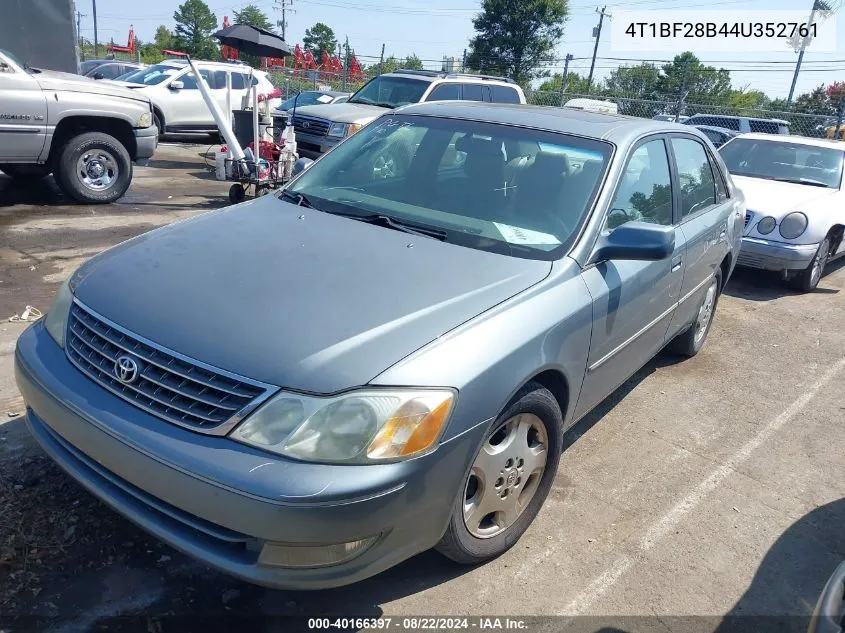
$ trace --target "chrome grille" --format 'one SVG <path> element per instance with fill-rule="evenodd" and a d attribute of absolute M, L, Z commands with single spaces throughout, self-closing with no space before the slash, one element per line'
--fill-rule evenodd
<path fill-rule="evenodd" d="M 296 131 L 300 131 L 304 133 L 316 136 L 324 136 L 326 135 L 331 124 L 331 122 L 327 120 L 316 118 L 300 116 L 293 116 L 293 125 Z"/>
<path fill-rule="evenodd" d="M 172 423 L 206 433 L 220 434 L 226 432 L 270 394 L 270 386 L 230 374 L 201 364 L 154 345 L 126 331 L 75 302 L 70 312 L 65 346 L 67 355 L 73 364 L 95 382 L 142 409 Z M 115 369 L 118 358 L 130 357 L 137 365 L 137 377 L 129 383 L 119 380 Z"/>

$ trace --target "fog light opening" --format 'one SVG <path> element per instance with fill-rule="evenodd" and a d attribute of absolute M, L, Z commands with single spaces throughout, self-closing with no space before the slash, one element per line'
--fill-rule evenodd
<path fill-rule="evenodd" d="M 365 553 L 378 539 L 380 535 L 349 542 L 324 545 L 300 545 L 276 543 L 265 543 L 259 558 L 259 564 L 271 566 L 290 568 L 311 568 L 332 566 L 348 562 Z"/>

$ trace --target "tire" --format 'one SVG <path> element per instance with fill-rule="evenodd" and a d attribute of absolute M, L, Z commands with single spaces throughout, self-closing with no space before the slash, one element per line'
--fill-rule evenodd
<path fill-rule="evenodd" d="M 516 396 L 490 427 L 455 498 L 447 530 L 435 549 L 457 563 L 474 565 L 499 556 L 515 544 L 535 519 L 551 488 L 558 466 L 562 450 L 563 420 L 560 408 L 554 396 L 540 384 L 530 381 Z M 527 473 L 532 464 L 537 468 L 542 452 L 534 452 L 545 445 L 545 462 L 541 472 Z M 517 510 L 505 511 L 509 501 Z M 530 425 L 526 433 L 519 433 L 523 425 Z M 488 507 L 493 511 L 482 514 Z"/>
<path fill-rule="evenodd" d="M 246 196 L 245 188 L 241 184 L 237 183 L 231 186 L 228 195 L 229 199 L 232 204 L 237 204 L 244 201 Z"/>
<path fill-rule="evenodd" d="M 154 124 L 157 128 L 159 133 L 159 139 L 165 134 L 165 132 L 160 116 L 156 112 L 153 115 Z"/>
<path fill-rule="evenodd" d="M 685 331 L 681 333 L 670 343 L 669 347 L 673 352 L 686 357 L 695 356 L 702 348 L 708 336 L 715 314 L 722 287 L 722 280 L 721 271 L 717 270 L 700 303 L 696 315 L 696 319 Z"/>
<path fill-rule="evenodd" d="M 39 165 L 17 164 L 0 164 L 0 170 L 8 176 L 15 179 L 37 178 L 41 178 L 50 174 L 52 170 L 48 164 Z"/>
<path fill-rule="evenodd" d="M 831 236 L 827 235 L 821 243 L 813 259 L 810 263 L 807 268 L 800 272 L 789 280 L 790 285 L 799 290 L 806 292 L 811 292 L 816 288 L 821 279 L 830 254 L 830 248 Z"/>
<path fill-rule="evenodd" d="M 132 164 L 127 150 L 118 140 L 108 134 L 97 132 L 86 132 L 70 139 L 60 152 L 56 172 L 56 176 L 63 190 L 72 198 L 83 203 L 110 203 L 122 197 L 131 184 L 132 176 Z"/>

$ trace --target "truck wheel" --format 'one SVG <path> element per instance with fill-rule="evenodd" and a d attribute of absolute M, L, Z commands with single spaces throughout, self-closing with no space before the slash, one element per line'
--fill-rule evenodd
<path fill-rule="evenodd" d="M 87 132 L 71 138 L 60 152 L 56 173 L 62 189 L 79 202 L 88 203 L 110 203 L 123 196 L 131 183 L 132 175 L 132 164 L 127 150 L 119 141 L 110 135 L 98 132 Z"/>
<path fill-rule="evenodd" d="M 27 178 L 40 178 L 48 175 L 51 171 L 50 166 L 46 164 L 42 165 L 10 164 L 0 164 L 0 170 L 8 176 L 12 178 L 20 179 Z"/>

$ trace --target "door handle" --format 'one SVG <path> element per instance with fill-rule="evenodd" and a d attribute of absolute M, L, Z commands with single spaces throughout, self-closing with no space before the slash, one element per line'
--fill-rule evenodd
<path fill-rule="evenodd" d="M 674 272 L 679 271 L 682 265 L 682 259 L 683 258 L 680 257 L 673 259 L 672 262 L 671 272 Z"/>

